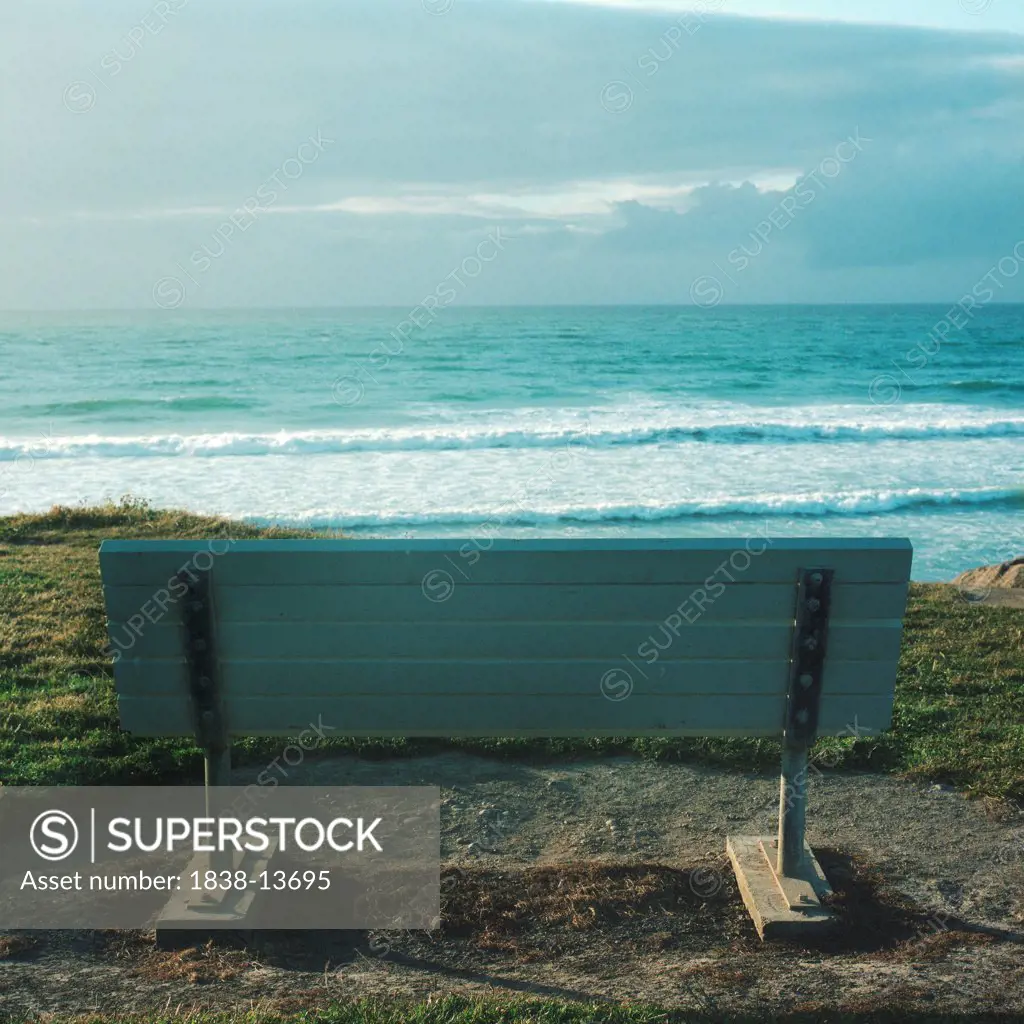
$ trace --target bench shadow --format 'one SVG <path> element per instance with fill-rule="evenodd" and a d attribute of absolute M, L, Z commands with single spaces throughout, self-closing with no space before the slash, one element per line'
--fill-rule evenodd
<path fill-rule="evenodd" d="M 434 976 L 505 989 L 529 995 L 574 1001 L 593 1002 L 604 998 L 601 994 L 508 977 L 482 969 L 452 966 L 437 959 L 412 955 L 391 948 L 388 942 L 365 930 L 340 930 L 335 932 L 304 933 L 287 931 L 267 932 L 226 931 L 218 933 L 215 944 L 221 949 L 255 952 L 265 964 L 279 969 L 303 973 L 323 974 L 326 980 L 332 974 L 353 966 L 368 970 L 394 964 Z"/>
<path fill-rule="evenodd" d="M 812 947 L 796 941 L 775 941 L 772 945 L 808 948 L 827 953 L 872 953 L 898 950 L 902 946 L 938 952 L 971 936 L 1001 942 L 1024 943 L 1024 933 L 1018 930 L 977 924 L 952 913 L 930 911 L 893 892 L 880 872 L 856 857 L 836 849 L 815 847 L 815 855 L 833 889 L 833 895 L 826 901 L 838 916 L 836 927 L 816 941 Z"/>

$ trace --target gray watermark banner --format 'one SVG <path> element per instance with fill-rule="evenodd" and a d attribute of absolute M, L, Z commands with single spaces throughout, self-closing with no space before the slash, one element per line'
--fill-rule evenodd
<path fill-rule="evenodd" d="M 219 927 L 249 929 L 426 929 L 438 927 L 440 912 L 440 793 L 437 787 L 269 787 L 252 785 L 205 790 L 201 787 L 0 787 L 0 923 L 17 929 L 96 928 L 140 929 L 154 926 L 195 928 L 205 919 L 216 919 Z"/>

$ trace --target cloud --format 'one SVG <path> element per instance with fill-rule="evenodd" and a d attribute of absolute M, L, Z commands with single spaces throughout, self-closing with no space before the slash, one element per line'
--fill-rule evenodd
<path fill-rule="evenodd" d="M 619 204 L 623 224 L 604 236 L 608 246 L 634 251 L 650 249 L 711 252 L 715 259 L 727 259 L 732 252 L 760 255 L 769 245 L 799 251 L 804 269 L 908 266 L 929 261 L 1001 254 L 1011 249 L 1024 235 L 1024 159 L 994 166 L 984 158 L 952 160 L 941 148 L 905 152 L 897 158 L 867 147 L 855 166 L 852 162 L 830 179 L 814 168 L 789 190 L 759 190 L 753 184 L 711 185 L 692 192 L 693 208 L 683 213 L 659 210 L 637 202 Z"/>
<path fill-rule="evenodd" d="M 68 3 L 19 7 L 0 43 L 0 133 L 12 142 L 0 167 L 0 220 L 8 243 L 0 257 L 0 305 L 147 305 L 153 282 L 195 250 L 276 173 L 282 186 L 204 280 L 202 298 L 210 304 L 414 302 L 470 240 L 502 222 L 521 242 L 467 301 L 686 301 L 686 276 L 724 259 L 847 137 L 859 129 L 873 144 L 775 237 L 736 292 L 759 300 L 776 294 L 869 299 L 889 294 L 895 266 L 909 295 L 945 290 L 968 263 L 998 254 L 1021 219 L 1021 177 L 1024 45 L 1018 37 L 714 16 L 683 32 L 677 13 L 570 4 L 460 0 L 441 18 L 412 3 L 337 4 L 314 0 L 293 11 L 268 0 L 177 5 L 173 17 L 142 30 L 136 6 L 114 0 L 99 12 Z M 294 179 L 281 169 L 319 131 L 333 142 Z"/>

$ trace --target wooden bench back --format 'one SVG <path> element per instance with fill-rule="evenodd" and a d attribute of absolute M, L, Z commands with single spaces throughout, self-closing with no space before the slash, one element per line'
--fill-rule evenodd
<path fill-rule="evenodd" d="M 107 541 L 100 556 L 122 726 L 130 732 L 154 736 L 189 735 L 194 728 L 185 653 L 184 604 L 177 581 L 208 570 L 218 679 L 228 731 L 233 735 L 293 735 L 320 721 L 346 736 L 780 736 L 787 693 L 798 571 L 824 567 L 834 572 L 818 735 L 888 728 L 912 554 L 908 540 L 762 539 L 747 540 L 457 540 Z"/>

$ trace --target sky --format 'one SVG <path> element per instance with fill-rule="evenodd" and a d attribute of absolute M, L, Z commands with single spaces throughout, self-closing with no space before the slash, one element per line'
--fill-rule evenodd
<path fill-rule="evenodd" d="M 140 309 L 415 304 L 452 281 L 465 304 L 955 302 L 988 282 L 997 300 L 1024 301 L 1024 8 L 1020 0 L 506 0 L 310 0 L 4 1 L 0 22 L 0 309 Z"/>

